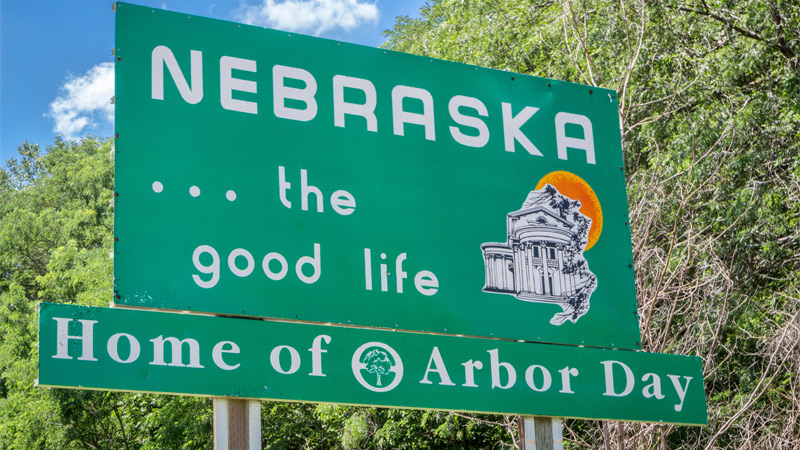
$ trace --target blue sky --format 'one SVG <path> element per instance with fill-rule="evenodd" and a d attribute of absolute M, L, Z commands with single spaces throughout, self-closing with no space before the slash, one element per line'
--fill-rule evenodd
<path fill-rule="evenodd" d="M 26 140 L 44 147 L 53 143 L 56 133 L 68 138 L 80 138 L 88 135 L 109 136 L 113 135 L 113 106 L 109 105 L 113 92 L 113 70 L 111 50 L 114 46 L 114 14 L 111 9 L 112 1 L 103 0 L 0 0 L 0 167 L 5 165 L 5 160 L 18 157 L 17 147 Z M 406 15 L 417 18 L 425 0 L 141 0 L 129 2 L 153 7 L 220 19 L 253 24 L 371 46 L 379 46 L 384 40 L 381 32 L 394 26 L 396 16 Z"/>

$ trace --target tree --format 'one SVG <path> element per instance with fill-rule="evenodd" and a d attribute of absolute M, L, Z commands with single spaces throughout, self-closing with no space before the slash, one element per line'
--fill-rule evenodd
<path fill-rule="evenodd" d="M 88 138 L 78 142 L 65 142 L 59 139 L 43 152 L 38 145 L 25 143 L 19 149 L 21 159 L 7 162 L 7 169 L 0 170 L 0 448 L 138 448 L 153 449 L 176 448 L 208 448 L 211 441 L 211 401 L 207 399 L 43 388 L 34 387 L 38 360 L 36 303 L 41 301 L 106 306 L 112 297 L 113 205 L 113 166 L 111 141 Z"/>
<path fill-rule="evenodd" d="M 612 88 L 617 91 L 627 179 L 643 349 L 650 351 L 698 355 L 703 358 L 710 423 L 707 428 L 632 424 L 617 428 L 590 421 L 567 421 L 568 448 L 599 448 L 609 440 L 627 438 L 627 448 L 800 449 L 800 269 L 800 27 L 800 7 L 793 1 L 668 0 L 661 2 L 634 0 L 579 2 L 572 0 L 437 0 L 423 7 L 420 18 L 401 17 L 387 35 L 387 48 L 500 69 Z M 111 295 L 112 207 L 113 191 L 111 141 L 89 138 L 76 143 L 58 140 L 44 151 L 28 142 L 20 147 L 21 158 L 0 171 L 0 448 L 209 448 L 211 436 L 211 404 L 207 399 L 36 388 L 36 301 L 53 301 L 105 306 Z M 516 422 L 513 417 L 341 406 L 266 403 L 262 415 L 266 448 L 498 448 L 516 445 Z"/>
<path fill-rule="evenodd" d="M 32 380 L 36 378 L 37 334 L 35 302 L 69 299 L 78 299 L 87 304 L 107 304 L 108 296 L 101 295 L 110 288 L 111 266 L 106 263 L 111 247 L 111 232 L 112 164 L 108 156 L 110 147 L 91 139 L 79 144 L 67 144 L 60 140 L 44 154 L 37 145 L 25 143 L 19 149 L 22 159 L 8 161 L 8 170 L 0 171 L 0 316 L 0 371 L 3 385 L 0 403 L 0 447 L 13 448 L 69 446 L 71 429 L 48 417 L 61 417 L 68 402 L 60 403 L 59 398 L 33 386 Z M 94 434 L 89 440 L 101 442 L 104 438 Z M 112 422 L 108 420 L 95 426 L 105 427 Z M 101 152 L 104 159 L 96 158 Z"/>
<path fill-rule="evenodd" d="M 444 0 L 428 3 L 418 20 L 403 16 L 387 34 L 386 48 L 609 88 L 617 90 L 627 179 L 643 349 L 703 356 L 711 422 L 708 428 L 642 425 L 626 425 L 621 434 L 639 445 L 678 448 L 792 448 L 800 446 L 797 413 L 800 396 L 794 387 L 798 383 L 800 291 L 797 275 L 800 258 L 800 150 L 800 70 L 800 9 L 795 1 L 745 1 L 673 0 L 658 2 L 620 0 L 587 2 L 568 0 L 523 1 L 491 0 L 483 2 Z M 579 447 L 598 448 L 608 434 L 604 425 L 568 421 L 567 437 Z"/>
<path fill-rule="evenodd" d="M 377 385 L 381 387 L 381 376 L 389 375 L 394 364 L 387 353 L 378 349 L 372 349 L 363 356 L 361 362 L 365 365 L 368 372 L 376 374 L 377 378 Z"/>

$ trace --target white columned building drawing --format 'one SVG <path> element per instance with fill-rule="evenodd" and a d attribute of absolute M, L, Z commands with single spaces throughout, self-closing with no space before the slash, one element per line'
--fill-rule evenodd
<path fill-rule="evenodd" d="M 568 319 L 574 322 L 588 310 L 589 297 L 596 287 L 596 277 L 589 270 L 582 251 L 587 241 L 591 220 L 579 212 L 580 202 L 561 195 L 552 185 L 545 185 L 542 189 L 530 192 L 521 209 L 507 214 L 507 243 L 486 243 L 481 246 L 484 258 L 486 275 L 485 292 L 513 295 L 523 301 L 560 304 L 565 312 L 555 316 L 551 323 L 559 325 Z"/>

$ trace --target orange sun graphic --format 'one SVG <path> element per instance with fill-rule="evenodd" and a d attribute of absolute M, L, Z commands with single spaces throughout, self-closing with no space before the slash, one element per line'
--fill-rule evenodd
<path fill-rule="evenodd" d="M 592 224 L 588 236 L 588 241 L 585 250 L 589 250 L 597 241 L 601 235 L 603 224 L 603 216 L 600 203 L 593 189 L 581 178 L 569 172 L 563 171 L 554 171 L 544 176 L 538 183 L 535 189 L 540 190 L 546 183 L 554 186 L 561 194 L 574 200 L 580 201 L 581 205 L 580 212 L 592 220 Z"/>

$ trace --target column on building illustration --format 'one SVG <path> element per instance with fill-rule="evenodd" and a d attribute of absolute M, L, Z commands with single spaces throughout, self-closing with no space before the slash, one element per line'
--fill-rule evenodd
<path fill-rule="evenodd" d="M 566 217 L 547 203 L 509 214 L 507 218 L 508 240 L 505 244 L 497 243 L 486 243 L 481 246 L 484 254 L 486 271 L 486 280 L 485 291 L 512 294 L 523 300 L 535 301 L 556 302 L 576 292 L 576 279 L 574 274 L 565 274 L 564 269 L 568 256 L 564 254 L 565 245 L 569 244 L 574 224 Z"/>
<path fill-rule="evenodd" d="M 558 297 L 575 293 L 575 282 L 574 275 L 564 273 L 564 256 L 559 249 L 542 241 L 534 242 L 526 242 L 522 241 L 511 248 L 496 245 L 484 247 L 484 251 L 486 279 L 486 289 L 491 291 Z"/>
<path fill-rule="evenodd" d="M 560 253 L 556 248 L 550 247 L 549 249 L 548 268 L 552 270 L 550 272 L 552 280 L 552 286 L 551 295 L 558 296 L 562 295 L 561 270 L 560 272 L 558 253 Z"/>
<path fill-rule="evenodd" d="M 503 261 L 503 266 L 504 272 L 506 279 L 505 289 L 514 293 L 515 289 L 515 284 L 513 278 L 513 255 L 505 255 Z"/>
<path fill-rule="evenodd" d="M 529 250 L 532 257 L 532 269 L 531 276 L 533 283 L 533 288 L 532 292 L 539 295 L 543 295 L 544 291 L 542 279 L 543 273 L 543 267 L 541 255 L 541 248 L 532 242 L 529 245 Z"/>
<path fill-rule="evenodd" d="M 502 246 L 497 245 L 484 247 L 484 252 L 486 272 L 486 290 L 500 292 L 515 293 L 516 291 L 514 255 L 510 248 Z"/>

